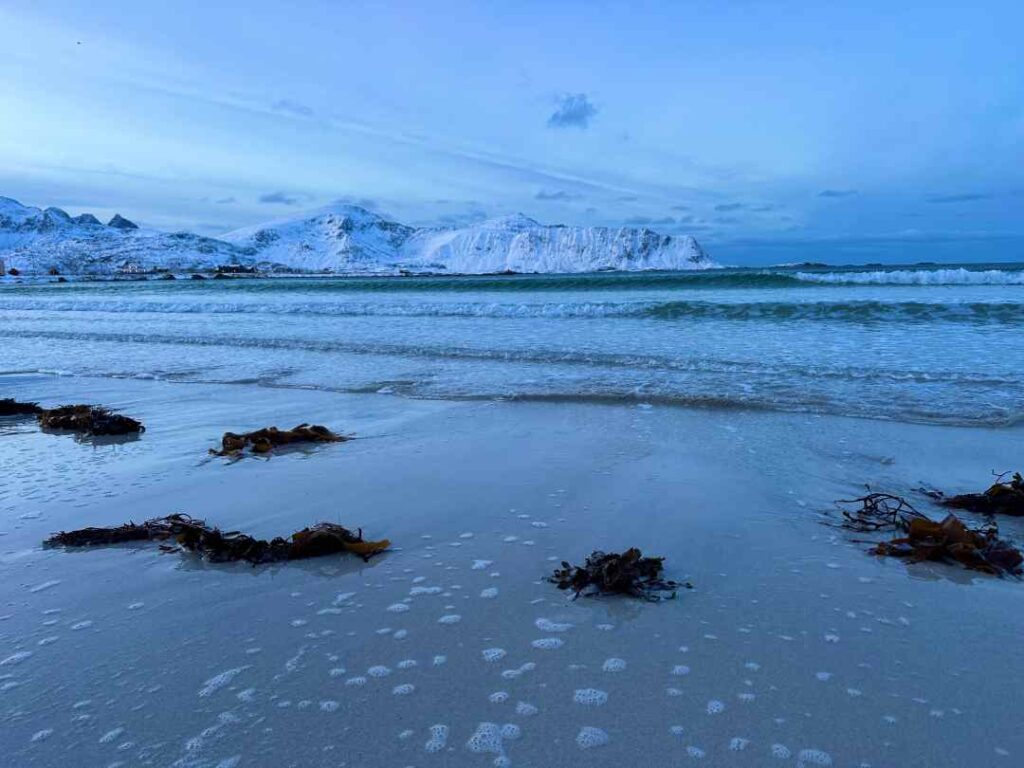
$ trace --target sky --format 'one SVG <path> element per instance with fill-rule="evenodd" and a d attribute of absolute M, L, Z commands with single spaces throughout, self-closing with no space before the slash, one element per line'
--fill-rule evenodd
<path fill-rule="evenodd" d="M 694 234 L 717 260 L 731 263 L 1024 260 L 1024 3 L 989 0 L 970 2 L 628 2 L 313 2 L 165 2 L 0 0 L 0 194 L 30 204 L 111 216 L 116 210 L 141 224 L 213 235 L 342 200 L 356 203 L 406 223 L 459 225 L 520 211 L 544 223 L 648 227 L 666 233 Z"/>

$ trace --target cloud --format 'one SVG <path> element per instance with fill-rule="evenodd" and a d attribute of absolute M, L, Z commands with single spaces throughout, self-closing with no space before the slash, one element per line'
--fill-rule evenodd
<path fill-rule="evenodd" d="M 828 198 L 841 198 L 853 196 L 858 194 L 858 190 L 848 189 L 824 189 L 818 193 L 817 197 Z"/>
<path fill-rule="evenodd" d="M 714 211 L 725 212 L 734 211 L 743 209 L 745 207 L 743 203 L 734 202 L 732 203 L 727 203 L 719 204 L 714 206 Z"/>
<path fill-rule="evenodd" d="M 553 201 L 566 201 L 574 199 L 578 199 L 580 195 L 567 192 L 562 190 L 554 191 L 540 190 L 534 196 L 536 200 Z"/>
<path fill-rule="evenodd" d="M 214 200 L 215 204 L 221 205 L 232 204 L 236 202 L 236 198 L 232 196 L 227 197 Z"/>
<path fill-rule="evenodd" d="M 547 125 L 551 128 L 563 128 L 574 127 L 582 129 L 588 128 L 591 120 L 597 113 L 597 109 L 589 100 L 585 93 L 566 94 L 558 98 L 558 106 L 555 112 L 548 118 Z"/>
<path fill-rule="evenodd" d="M 636 202 L 638 199 L 638 197 L 634 195 L 624 195 L 616 198 L 617 201 L 624 202 Z"/>
<path fill-rule="evenodd" d="M 655 219 L 643 216 L 637 216 L 626 219 L 623 223 L 627 226 L 635 226 L 639 227 L 656 225 L 657 226 L 662 226 L 675 224 L 676 220 L 671 217 L 666 217 Z"/>
<path fill-rule="evenodd" d="M 374 199 L 366 197 L 342 196 L 333 201 L 334 204 L 349 205 L 354 205 L 372 211 L 378 210 L 380 206 L 379 202 Z"/>
<path fill-rule="evenodd" d="M 673 205 L 670 209 L 677 211 L 689 211 L 691 206 L 684 205 Z"/>
<path fill-rule="evenodd" d="M 984 200 L 989 199 L 992 195 L 981 193 L 960 193 L 962 194 L 939 195 L 934 195 L 927 198 L 927 202 L 932 203 L 946 203 L 969 202 Z"/>
<path fill-rule="evenodd" d="M 297 205 L 299 201 L 297 198 L 289 196 L 284 193 L 279 191 L 262 195 L 258 198 L 258 202 L 265 204 L 281 204 L 291 206 Z"/>
<path fill-rule="evenodd" d="M 299 102 L 288 99 L 283 99 L 277 101 L 270 106 L 273 111 L 280 112 L 302 117 L 312 117 L 315 111 L 310 107 Z"/>

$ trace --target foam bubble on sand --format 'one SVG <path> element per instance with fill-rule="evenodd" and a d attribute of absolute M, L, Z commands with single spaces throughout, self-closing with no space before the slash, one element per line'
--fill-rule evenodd
<path fill-rule="evenodd" d="M 402 603 L 396 603 L 387 607 L 387 611 L 394 613 L 402 613 L 408 611 L 410 608 L 408 604 Z"/>
<path fill-rule="evenodd" d="M 488 722 L 481 722 L 466 744 L 467 749 L 475 753 L 486 753 L 498 755 L 503 754 L 501 730 L 499 724 Z"/>
<path fill-rule="evenodd" d="M 750 743 L 749 739 L 741 737 L 733 737 L 729 743 L 729 749 L 732 751 L 743 751 Z"/>
<path fill-rule="evenodd" d="M 672 670 L 672 675 L 679 676 L 684 676 L 689 674 L 691 670 L 689 666 L 685 665 L 675 665 Z"/>
<path fill-rule="evenodd" d="M 791 751 L 784 745 L 776 743 L 771 745 L 770 750 L 771 755 L 779 759 L 787 759 L 791 757 Z"/>
<path fill-rule="evenodd" d="M 503 703 L 509 699 L 509 694 L 505 691 L 498 691 L 489 695 L 488 699 L 492 703 Z"/>
<path fill-rule="evenodd" d="M 397 735 L 400 740 L 407 740 L 413 736 L 415 732 L 410 729 L 405 729 Z"/>
<path fill-rule="evenodd" d="M 544 632 L 562 633 L 572 629 L 574 625 L 570 623 L 560 622 L 556 622 L 543 617 L 537 619 L 534 623 L 536 628 Z"/>
<path fill-rule="evenodd" d="M 127 606 L 128 610 L 137 610 L 144 607 L 145 603 L 141 601 L 131 603 Z"/>
<path fill-rule="evenodd" d="M 461 616 L 457 614 L 448 614 L 443 616 L 438 619 L 438 623 L 442 624 L 449 625 L 455 624 L 461 621 Z"/>
<path fill-rule="evenodd" d="M 709 715 L 719 714 L 725 710 L 725 704 L 718 700 L 711 700 L 707 703 L 706 710 Z"/>
<path fill-rule="evenodd" d="M 409 695 L 415 691 L 415 686 L 411 684 L 406 683 L 395 686 L 392 690 L 393 695 L 402 696 Z"/>
<path fill-rule="evenodd" d="M 346 686 L 362 686 L 366 684 L 367 678 L 363 676 L 356 676 L 346 680 L 345 683 Z"/>
<path fill-rule="evenodd" d="M 574 693 L 574 701 L 578 704 L 586 706 L 600 706 L 605 704 L 609 698 L 607 692 L 592 688 L 586 688 L 584 689 L 577 689 Z"/>
<path fill-rule="evenodd" d="M 89 627 L 93 625 L 93 621 L 89 620 L 85 620 L 71 625 L 70 629 L 74 631 L 78 631 Z"/>
<path fill-rule="evenodd" d="M 696 746 L 692 745 L 689 745 L 686 747 L 686 751 L 689 757 L 696 759 L 700 759 L 704 758 L 706 754 L 704 750 Z"/>
<path fill-rule="evenodd" d="M 585 726 L 581 728 L 576 737 L 576 743 L 582 749 L 589 749 L 604 746 L 610 741 L 608 734 L 603 730 L 599 728 L 591 726 Z"/>
<path fill-rule="evenodd" d="M 256 689 L 254 688 L 248 688 L 236 694 L 236 698 L 241 701 L 248 703 L 253 701 L 255 697 Z"/>
<path fill-rule="evenodd" d="M 232 681 L 240 673 L 249 668 L 247 665 L 226 670 L 206 680 L 197 694 L 201 697 L 207 697 Z"/>
<path fill-rule="evenodd" d="M 471 568 L 473 570 L 483 570 L 492 565 L 493 561 L 481 559 L 478 559 L 473 561 Z"/>
<path fill-rule="evenodd" d="M 382 678 L 391 674 L 391 669 L 383 665 L 376 665 L 369 668 L 367 672 L 369 676 L 376 678 Z"/>
<path fill-rule="evenodd" d="M 350 601 L 356 594 L 355 592 L 347 592 L 343 593 L 338 593 L 333 601 L 334 605 L 341 605 Z"/>
<path fill-rule="evenodd" d="M 803 749 L 798 753 L 797 762 L 797 768 L 807 768 L 810 766 L 817 766 L 828 767 L 834 765 L 830 755 L 823 751 L 815 749 Z"/>
<path fill-rule="evenodd" d="M 445 664 L 447 661 L 447 657 L 444 655 L 434 655 L 432 662 L 434 666 L 439 666 Z"/>
<path fill-rule="evenodd" d="M 666 690 L 666 694 L 671 697 L 678 697 L 683 695 L 683 691 L 680 689 L 672 687 L 668 687 Z"/>
<path fill-rule="evenodd" d="M 745 668 L 752 671 L 760 671 L 761 665 L 756 662 L 749 661 L 744 664 Z"/>
<path fill-rule="evenodd" d="M 532 641 L 531 645 L 536 649 L 549 650 L 557 649 L 563 646 L 564 642 L 561 638 L 553 637 L 542 638 Z"/>
<path fill-rule="evenodd" d="M 520 726 L 510 723 L 502 724 L 500 733 L 502 738 L 505 740 L 515 740 L 519 739 L 522 733 Z"/>
<path fill-rule="evenodd" d="M 42 741 L 46 739 L 54 733 L 54 729 L 50 728 L 46 728 L 36 732 L 31 738 L 31 742 L 38 742 Z"/>
<path fill-rule="evenodd" d="M 419 664 L 413 659 L 407 659 L 399 662 L 396 666 L 400 669 L 405 670 L 413 668 Z"/>
<path fill-rule="evenodd" d="M 507 653 L 503 648 L 489 648 L 482 651 L 482 655 L 485 661 L 490 662 L 495 662 L 505 657 Z"/>
<path fill-rule="evenodd" d="M 408 630 L 404 629 L 399 629 L 393 633 L 392 637 L 397 640 L 401 640 L 408 636 Z"/>
<path fill-rule="evenodd" d="M 678 724 L 670 726 L 669 730 L 671 734 L 677 736 L 681 736 L 684 734 L 685 730 L 683 726 Z"/>
<path fill-rule="evenodd" d="M 125 732 L 125 728 L 121 727 L 117 727 L 105 733 L 99 738 L 98 742 L 102 744 L 110 743 L 112 742 Z"/>
<path fill-rule="evenodd" d="M 62 582 L 59 580 L 51 580 L 39 584 L 30 588 L 29 592 L 33 593 L 37 593 L 51 588 L 60 584 Z"/>
<path fill-rule="evenodd" d="M 830 633 L 824 635 L 824 641 L 831 643 L 838 643 L 840 639 L 839 635 Z"/>
<path fill-rule="evenodd" d="M 446 747 L 449 732 L 449 726 L 442 724 L 436 724 L 429 727 L 430 738 L 425 745 L 426 752 L 431 753 L 438 753 Z"/>
<path fill-rule="evenodd" d="M 521 701 L 517 703 L 515 710 L 517 715 L 524 716 L 531 716 L 536 715 L 539 711 L 537 707 L 527 702 Z"/>
<path fill-rule="evenodd" d="M 332 700 L 324 700 L 319 703 L 319 707 L 321 711 L 328 712 L 332 712 L 336 711 L 340 707 L 339 702 Z"/>
<path fill-rule="evenodd" d="M 494 587 L 489 587 L 491 588 L 486 588 L 481 591 L 480 597 L 486 599 L 492 599 L 496 597 L 499 593 L 498 588 Z"/>
<path fill-rule="evenodd" d="M 743 702 L 748 703 L 754 701 L 757 695 L 748 692 L 744 692 L 737 694 L 738 699 Z"/>
<path fill-rule="evenodd" d="M 19 651 L 7 657 L 0 661 L 0 667 L 5 666 L 10 666 L 21 663 L 23 661 L 29 658 L 34 654 L 30 651 Z"/>
<path fill-rule="evenodd" d="M 347 671 L 345 667 L 338 667 L 332 668 L 329 672 L 330 677 L 340 677 L 345 675 Z"/>
<path fill-rule="evenodd" d="M 616 673 L 624 671 L 626 667 L 626 662 L 619 658 L 608 658 L 603 664 L 601 669 L 605 672 Z"/>

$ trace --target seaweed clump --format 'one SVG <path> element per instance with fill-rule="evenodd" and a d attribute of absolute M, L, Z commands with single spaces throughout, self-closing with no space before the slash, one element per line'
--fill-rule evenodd
<path fill-rule="evenodd" d="M 971 528 L 955 515 L 950 514 L 940 521 L 935 521 L 918 511 L 903 497 L 885 493 L 869 493 L 862 497 L 838 502 L 843 514 L 842 527 L 860 532 L 892 531 L 901 534 L 891 540 L 874 543 L 869 552 L 876 555 L 896 557 L 918 562 L 928 561 L 955 562 L 969 569 L 998 576 L 1021 575 L 1024 555 L 1008 541 L 1000 538 L 997 525 L 993 523 L 977 528 Z M 855 503 L 861 506 L 851 508 Z"/>
<path fill-rule="evenodd" d="M 0 401 L 0 416 L 36 415 L 44 411 L 36 402 L 20 402 L 10 398 L 2 398 Z"/>
<path fill-rule="evenodd" d="M 235 531 L 222 531 L 186 514 L 174 514 L 164 517 L 154 518 L 139 524 L 133 522 L 113 527 L 93 527 L 58 533 L 45 540 L 44 545 L 51 547 L 88 547 L 130 542 L 174 540 L 175 545 L 163 546 L 166 551 L 192 551 L 210 562 L 246 561 L 255 565 L 347 553 L 355 554 L 366 560 L 390 547 L 390 540 L 368 541 L 363 538 L 362 528 L 354 532 L 338 524 L 322 522 L 293 533 L 288 539 L 277 537 L 268 541 Z"/>
<path fill-rule="evenodd" d="M 1020 472 L 1015 472 L 1008 481 L 1003 481 L 1008 473 L 997 475 L 996 482 L 983 492 L 947 496 L 939 492 L 929 492 L 929 496 L 943 506 L 989 515 L 1002 514 L 1012 516 L 1024 516 L 1024 479 Z"/>
<path fill-rule="evenodd" d="M 141 422 L 126 416 L 114 413 L 105 408 L 79 404 L 41 410 L 37 415 L 40 426 L 45 429 L 74 431 L 89 436 L 111 436 L 143 433 L 145 429 Z"/>
<path fill-rule="evenodd" d="M 639 549 L 631 548 L 620 554 L 595 551 L 587 557 L 583 566 L 573 566 L 564 560 L 548 579 L 562 590 L 571 589 L 575 594 L 573 600 L 581 595 L 588 596 L 603 594 L 622 594 L 652 601 L 674 598 L 679 587 L 691 588 L 691 584 L 662 579 L 664 557 L 644 557 Z"/>
<path fill-rule="evenodd" d="M 253 454 L 267 454 L 277 447 L 298 443 L 344 442 L 353 438 L 337 434 L 322 425 L 311 425 L 303 423 L 290 430 L 280 430 L 274 426 L 247 433 L 239 434 L 228 432 L 223 435 L 221 450 L 211 449 L 210 454 L 218 456 L 239 456 L 248 448 Z"/>

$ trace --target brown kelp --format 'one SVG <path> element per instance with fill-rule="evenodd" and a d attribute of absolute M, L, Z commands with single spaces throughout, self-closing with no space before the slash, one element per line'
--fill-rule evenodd
<path fill-rule="evenodd" d="M 303 423 L 290 430 L 281 430 L 273 426 L 247 433 L 239 434 L 228 432 L 223 435 L 221 450 L 211 449 L 210 454 L 218 456 L 241 456 L 247 448 L 254 454 L 268 454 L 275 448 L 300 443 L 344 442 L 353 438 L 337 434 L 323 426 Z"/>
<path fill-rule="evenodd" d="M 222 531 L 186 514 L 174 514 L 164 517 L 154 518 L 139 524 L 133 522 L 111 527 L 93 527 L 57 533 L 45 540 L 44 546 L 74 548 L 144 541 L 175 541 L 164 549 L 194 552 L 212 562 L 244 561 L 256 564 L 279 562 L 346 553 L 356 554 L 366 560 L 390 547 L 390 540 L 368 541 L 363 538 L 362 528 L 354 532 L 338 524 L 322 522 L 293 533 L 288 539 L 277 537 L 268 541 L 235 531 Z"/>
<path fill-rule="evenodd" d="M 564 560 L 559 568 L 547 579 L 563 590 L 570 589 L 575 593 L 574 597 L 604 594 L 621 594 L 653 601 L 673 598 L 679 588 L 691 586 L 662 578 L 664 558 L 644 557 L 639 549 L 631 548 L 620 554 L 595 551 L 587 557 L 583 566 L 573 566 Z"/>
<path fill-rule="evenodd" d="M 9 416 L 35 415 L 40 413 L 44 410 L 35 402 L 20 402 L 10 398 L 2 398 L 0 401 L 0 417 Z"/>
<path fill-rule="evenodd" d="M 996 482 L 983 492 L 948 496 L 939 491 L 928 491 L 927 494 L 942 506 L 990 515 L 1024 516 L 1024 479 L 1020 472 L 1013 473 L 1009 480 L 1003 480 L 1011 473 L 1007 472 L 996 476 Z"/>
<path fill-rule="evenodd" d="M 105 408 L 82 404 L 77 404 L 42 410 L 37 416 L 38 422 L 43 429 L 60 430 L 68 430 L 91 436 L 107 436 L 137 434 L 145 431 L 145 427 L 139 421 L 123 415 L 114 413 Z"/>
<path fill-rule="evenodd" d="M 935 521 L 917 510 L 906 499 L 893 494 L 870 492 L 864 496 L 837 502 L 843 516 L 842 527 L 859 532 L 875 532 L 888 531 L 902 534 L 890 540 L 874 543 L 870 550 L 872 554 L 904 558 L 917 562 L 928 560 L 957 563 L 969 569 L 1000 576 L 1021 574 L 1024 555 L 1009 542 L 999 537 L 998 527 L 994 523 L 973 529 L 951 513 L 940 521 Z"/>

